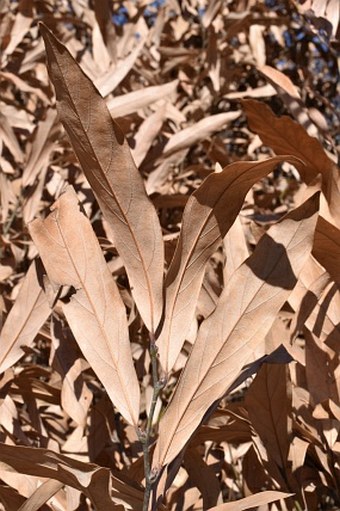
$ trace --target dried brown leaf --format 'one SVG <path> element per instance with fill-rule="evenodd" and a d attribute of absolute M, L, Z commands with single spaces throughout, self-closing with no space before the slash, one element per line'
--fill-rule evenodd
<path fill-rule="evenodd" d="M 242 368 L 250 359 L 256 346 L 261 342 L 271 326 L 278 312 L 290 294 L 296 283 L 297 277 L 309 255 L 311 250 L 317 214 L 319 198 L 316 194 L 307 201 L 287 215 L 282 221 L 272 227 L 261 239 L 253 255 L 237 269 L 222 293 L 215 311 L 202 323 L 197 338 L 168 408 L 162 418 L 153 461 L 154 467 L 159 467 L 172 461 L 184 446 L 210 406 L 224 395 Z"/>
<path fill-rule="evenodd" d="M 170 95 L 174 93 L 178 84 L 178 80 L 174 80 L 174 81 L 160 85 L 147 87 L 140 90 L 130 92 L 126 94 L 112 98 L 107 102 L 107 106 L 110 112 L 113 117 L 120 117 L 128 115 L 138 110 L 163 99 L 167 99 Z"/>
<path fill-rule="evenodd" d="M 152 145 L 153 142 L 156 137 L 161 129 L 163 123 L 166 116 L 166 108 L 164 103 L 151 115 L 142 123 L 139 129 L 134 138 L 135 146 L 132 152 L 133 157 L 136 163 L 137 167 L 139 167 Z"/>
<path fill-rule="evenodd" d="M 46 46 L 49 72 L 56 91 L 58 111 L 85 174 L 96 196 L 103 213 L 113 230 L 117 249 L 122 257 L 130 282 L 133 295 L 140 313 L 149 330 L 154 331 L 160 319 L 162 311 L 163 253 L 163 243 L 160 225 L 155 209 L 146 194 L 142 178 L 138 172 L 123 134 L 117 124 L 113 121 L 104 101 L 90 80 L 83 72 L 67 50 L 53 35 L 47 28 L 41 25 L 41 30 Z"/>
<path fill-rule="evenodd" d="M 11 125 L 9 123 L 6 117 L 0 112 L 0 143 L 2 139 L 17 162 L 23 162 L 24 157 L 19 143 Z"/>
<path fill-rule="evenodd" d="M 85 425 L 92 399 L 92 393 L 85 382 L 82 374 L 83 366 L 82 361 L 79 357 L 79 351 L 70 331 L 68 336 L 65 334 L 61 324 L 56 318 L 53 318 L 51 332 L 52 347 L 50 359 L 52 359 L 51 365 L 60 375 L 62 379 L 61 398 L 61 403 L 62 407 L 75 422 L 80 425 Z"/>
<path fill-rule="evenodd" d="M 253 100 L 243 100 L 242 102 L 247 116 L 250 129 L 257 133 L 260 137 L 263 143 L 271 147 L 276 154 L 290 154 L 295 156 L 301 160 L 300 164 L 296 165 L 303 181 L 308 185 L 317 177 L 319 173 L 322 175 L 322 190 L 327 200 L 331 213 L 334 217 L 335 223 L 339 222 L 340 214 L 340 184 L 339 171 L 334 163 L 327 155 L 319 141 L 315 138 L 308 135 L 304 128 L 287 116 L 278 117 L 274 115 L 271 109 L 263 103 Z"/>
<path fill-rule="evenodd" d="M 132 509 L 141 510 L 142 506 L 142 492 L 130 486 L 116 477 L 112 476 L 109 469 L 89 463 L 84 463 L 71 458 L 46 449 L 16 446 L 1 444 L 0 453 L 0 461 L 9 471 L 56 480 L 62 483 L 77 489 L 85 494 L 91 501 L 97 509 L 104 509 L 108 511 L 117 509 L 115 502 L 119 503 L 123 502 L 132 506 Z"/>
<path fill-rule="evenodd" d="M 132 424 L 137 425 L 139 413 L 139 386 L 132 360 L 125 307 L 121 298 L 116 284 L 109 271 L 90 222 L 80 210 L 77 197 L 73 189 L 69 187 L 53 206 L 52 213 L 44 220 L 37 219 L 29 225 L 30 233 L 41 256 L 51 281 L 59 285 L 73 286 L 77 291 L 63 307 L 66 317 L 79 346 L 108 393 L 112 401 L 126 420 Z"/>
<path fill-rule="evenodd" d="M 191 481 L 200 491 L 202 495 L 204 508 L 206 509 L 218 503 L 221 491 L 219 482 L 214 472 L 213 468 L 207 465 L 195 448 L 191 448 L 186 451 L 184 459 L 184 466 L 188 473 Z"/>
<path fill-rule="evenodd" d="M 35 491 L 17 511 L 39 511 L 41 507 L 63 487 L 63 483 L 52 479 L 51 479 L 41 484 Z"/>
<path fill-rule="evenodd" d="M 320 216 L 316 227 L 313 251 L 315 257 L 329 273 L 337 284 L 340 285 L 340 230 Z"/>
<path fill-rule="evenodd" d="M 228 166 L 221 172 L 210 175 L 192 195 L 186 205 L 183 216 L 181 232 L 174 256 L 166 277 L 166 287 L 165 318 L 161 333 L 157 341 L 161 364 L 166 374 L 170 371 L 177 359 L 189 328 L 195 309 L 204 274 L 206 263 L 230 228 L 234 221 L 241 207 L 248 190 L 260 179 L 273 170 L 281 161 L 288 160 L 294 163 L 294 159 L 287 156 L 273 158 L 260 162 L 236 162 Z"/>
<path fill-rule="evenodd" d="M 51 140 L 51 132 L 56 120 L 57 115 L 56 111 L 48 108 L 45 119 L 39 122 L 33 137 L 33 141 L 23 174 L 22 179 L 22 183 L 23 187 L 32 185 L 37 178 L 42 168 L 48 162 L 50 154 L 53 148 L 53 140 Z"/>
<path fill-rule="evenodd" d="M 129 72 L 133 66 L 143 47 L 146 39 L 142 38 L 137 45 L 131 52 L 131 53 L 122 60 L 115 66 L 114 70 L 110 69 L 101 77 L 95 81 L 95 85 L 98 89 L 103 97 L 114 91 L 114 90 L 119 84 L 126 76 Z"/>
<path fill-rule="evenodd" d="M 327 181 L 334 166 L 334 162 L 329 159 L 318 140 L 308 135 L 302 126 L 294 122 L 289 116 L 276 117 L 268 106 L 261 102 L 249 99 L 242 101 L 247 117 L 250 128 L 260 136 L 263 142 L 274 150 L 276 154 L 291 154 L 299 158 L 302 161 L 297 166 L 303 180 L 308 184 L 314 180 L 320 172 Z"/>
<path fill-rule="evenodd" d="M 313 123 L 303 102 L 300 94 L 297 88 L 290 79 L 289 77 L 280 71 L 270 66 L 266 65 L 258 68 L 259 70 L 274 87 L 275 88 L 293 117 L 303 126 L 308 134 L 313 137 L 318 137 L 318 129 Z M 318 116 L 322 118 L 320 111 Z M 325 119 L 323 119 L 324 123 L 327 126 Z"/>
<path fill-rule="evenodd" d="M 268 454 L 284 472 L 287 467 L 287 460 L 290 442 L 291 428 L 290 410 L 291 406 L 289 401 L 287 385 L 287 367 L 283 364 L 263 364 L 255 379 L 246 395 L 245 402 L 249 417 L 256 432 L 262 440 Z"/>
<path fill-rule="evenodd" d="M 225 128 L 226 125 L 240 116 L 240 111 L 233 111 L 214 115 L 202 119 L 193 125 L 186 128 L 173 135 L 165 146 L 162 155 L 163 160 L 173 153 L 192 146 L 199 141 L 207 138 L 215 132 Z"/>
<path fill-rule="evenodd" d="M 241 220 L 239 215 L 236 219 L 234 223 L 229 230 L 223 241 L 224 248 L 226 256 L 226 261 L 223 272 L 224 282 L 227 282 L 233 273 L 244 261 L 249 255 L 249 251 L 246 240 Z"/>
<path fill-rule="evenodd" d="M 315 335 L 306 330 L 304 333 L 306 341 L 305 352 L 306 350 L 306 375 L 308 387 L 312 402 L 314 406 L 327 400 L 328 398 L 333 400 L 334 402 L 339 403 L 339 398 L 335 375 L 339 362 L 338 356 L 324 343 Z"/>
<path fill-rule="evenodd" d="M 0 336 L 0 372 L 4 371 L 20 359 L 24 354 L 22 347 L 31 345 L 40 329 L 48 318 L 51 312 L 49 304 L 42 285 L 42 270 L 37 262 L 33 261 L 23 282 L 15 302 L 3 326 Z"/>
<path fill-rule="evenodd" d="M 244 511 L 253 508 L 265 505 L 279 500 L 289 498 L 295 494 L 281 492 L 277 491 L 263 491 L 263 492 L 252 495 L 239 500 L 220 505 L 209 509 L 208 511 Z"/>

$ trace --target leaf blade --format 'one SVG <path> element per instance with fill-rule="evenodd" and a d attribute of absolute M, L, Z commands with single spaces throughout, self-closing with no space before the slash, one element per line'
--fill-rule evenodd
<path fill-rule="evenodd" d="M 239 500 L 219 505 L 209 509 L 208 511 L 245 511 L 251 508 L 262 506 L 273 502 L 293 496 L 294 494 L 277 491 L 272 491 L 271 490 L 262 492 L 243 498 Z"/>
<path fill-rule="evenodd" d="M 184 446 L 210 406 L 226 392 L 243 366 L 252 355 L 258 339 L 263 339 L 283 304 L 296 284 L 296 278 L 311 250 L 316 220 L 319 194 L 315 194 L 298 208 L 285 217 L 285 219 L 274 226 L 263 237 L 253 255 L 235 271 L 230 281 L 222 293 L 215 311 L 202 323 L 197 338 L 168 408 L 162 418 L 152 466 L 156 469 L 172 461 Z M 235 302 L 235 307 L 230 307 L 226 313 L 226 306 Z M 239 356 L 242 349 L 243 357 Z"/>
<path fill-rule="evenodd" d="M 33 261 L 25 277 L 16 300 L 3 326 L 0 336 L 0 372 L 3 372 L 20 359 L 25 353 L 21 348 L 23 346 L 29 346 L 51 313 L 47 298 L 43 289 L 39 281 L 39 269 L 36 261 Z"/>
<path fill-rule="evenodd" d="M 77 196 L 71 186 L 54 204 L 52 213 L 44 220 L 37 219 L 29 224 L 30 233 L 43 261 L 50 279 L 59 285 L 73 286 L 76 290 L 69 302 L 63 304 L 63 310 L 79 346 L 104 386 L 114 404 L 129 423 L 136 425 L 138 420 L 140 392 L 136 374 L 133 365 L 128 333 L 128 328 L 125 308 L 116 285 L 109 271 L 89 220 L 79 209 Z"/>
<path fill-rule="evenodd" d="M 103 213 L 113 230 L 116 247 L 122 258 L 127 272 L 135 301 L 147 328 L 153 332 L 156 328 L 162 313 L 162 297 L 164 252 L 161 229 L 155 209 L 146 194 L 142 178 L 138 172 L 126 140 L 118 125 L 112 119 L 105 102 L 90 80 L 83 72 L 67 50 L 42 23 L 40 27 L 44 39 L 47 53 L 49 74 L 55 87 L 59 114 L 84 172 L 95 194 Z"/>
<path fill-rule="evenodd" d="M 293 158 L 286 156 L 272 158 L 262 162 L 236 162 L 228 166 L 220 173 L 210 175 L 189 199 L 184 211 L 180 236 L 173 259 L 169 268 L 166 278 L 165 306 L 164 323 L 157 342 L 159 351 L 161 365 L 166 373 L 170 371 L 174 364 L 182 346 L 187 332 L 183 325 L 189 325 L 194 313 L 203 277 L 206 263 L 216 249 L 220 241 L 226 234 L 236 218 L 246 194 L 253 184 L 273 170 L 275 166 L 285 160 L 299 162 Z"/>

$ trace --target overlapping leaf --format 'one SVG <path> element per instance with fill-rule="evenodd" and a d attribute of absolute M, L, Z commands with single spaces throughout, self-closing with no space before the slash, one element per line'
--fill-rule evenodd
<path fill-rule="evenodd" d="M 252 130 L 259 135 L 263 142 L 265 144 L 272 148 L 276 154 L 292 154 L 302 161 L 297 167 L 304 182 L 309 185 L 316 177 L 320 173 L 322 176 L 322 190 L 326 198 L 330 210 L 336 225 L 338 225 L 340 214 L 340 179 L 339 170 L 334 162 L 330 159 L 317 139 L 308 135 L 304 128 L 287 116 L 278 117 L 274 115 L 270 108 L 261 102 L 249 99 L 242 102 L 247 116 L 249 125 Z"/>
<path fill-rule="evenodd" d="M 1 331 L 0 340 L 0 372 L 4 371 L 20 359 L 24 353 L 22 347 L 29 346 L 32 344 L 37 334 L 49 316 L 51 311 L 48 301 L 41 282 L 42 273 L 37 262 L 33 261 L 26 276 L 25 277 L 14 305 L 11 310 Z"/>
<path fill-rule="evenodd" d="M 161 333 L 157 342 L 162 366 L 165 372 L 169 372 L 175 363 L 188 331 L 195 309 L 204 274 L 205 265 L 233 223 L 241 207 L 247 192 L 257 181 L 272 171 L 281 161 L 288 160 L 299 165 L 299 161 L 287 156 L 273 158 L 260 162 L 236 162 L 228 166 L 220 173 L 211 174 L 193 194 L 188 201 L 183 216 L 181 232 L 175 254 L 168 271 L 166 279 L 166 299 L 165 318 Z"/>
<path fill-rule="evenodd" d="M 246 395 L 245 404 L 252 424 L 263 443 L 270 458 L 275 461 L 277 465 L 284 473 L 287 468 L 287 463 L 291 432 L 291 405 L 288 394 L 287 383 L 287 367 L 283 364 L 263 364 L 260 370 Z"/>
<path fill-rule="evenodd" d="M 318 194 L 315 194 L 298 208 L 286 216 L 284 220 L 271 228 L 261 239 L 253 255 L 238 268 L 223 291 L 215 311 L 202 323 L 199 333 L 170 404 L 161 421 L 153 462 L 155 468 L 171 462 L 182 449 L 214 401 L 222 397 L 232 383 L 243 366 L 249 361 L 256 346 L 263 338 L 271 326 L 278 312 L 296 284 L 296 280 L 311 250 L 318 208 Z"/>
<path fill-rule="evenodd" d="M 260 493 L 246 497 L 237 501 L 235 501 L 219 505 L 209 509 L 209 511 L 245 511 L 249 509 L 257 508 L 273 502 L 293 496 L 293 494 L 286 493 L 277 491 L 265 491 Z"/>
<path fill-rule="evenodd" d="M 103 509 L 110 511 L 116 509 L 116 502 L 123 502 L 127 504 L 129 508 L 137 510 L 141 509 L 142 496 L 142 492 L 130 486 L 116 477 L 112 476 L 109 469 L 90 463 L 84 463 L 67 456 L 45 449 L 9 445 L 1 444 L 0 455 L 0 461 L 8 470 L 29 475 L 37 476 L 41 478 L 50 478 L 77 489 L 86 494 L 98 510 Z"/>
<path fill-rule="evenodd" d="M 76 290 L 68 302 L 62 306 L 69 324 L 80 347 L 113 402 L 125 419 L 132 424 L 137 424 L 139 412 L 139 387 L 132 361 L 125 308 L 116 285 L 107 266 L 98 242 L 89 221 L 79 208 L 77 196 L 70 186 L 53 206 L 53 211 L 45 220 L 37 219 L 30 224 L 30 233 L 43 261 L 51 281 L 59 285 L 73 286 Z"/>
<path fill-rule="evenodd" d="M 46 47 L 50 77 L 55 87 L 58 109 L 61 119 L 85 174 L 96 196 L 100 206 L 114 233 L 114 242 L 124 262 L 136 304 L 147 327 L 154 331 L 160 319 L 162 310 L 163 246 L 160 226 L 155 209 L 147 197 L 143 183 L 131 155 L 128 145 L 120 128 L 113 120 L 103 99 L 90 80 L 83 72 L 67 50 L 52 34 L 47 28 L 41 25 L 41 29 Z"/>

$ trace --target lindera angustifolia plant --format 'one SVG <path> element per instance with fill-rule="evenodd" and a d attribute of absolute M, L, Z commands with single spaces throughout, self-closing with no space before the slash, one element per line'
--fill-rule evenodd
<path fill-rule="evenodd" d="M 294 288 L 299 274 L 310 255 L 317 218 L 319 192 L 314 190 L 300 206 L 293 210 L 264 234 L 252 255 L 238 266 L 227 281 L 213 311 L 202 323 L 171 399 L 158 424 L 154 426 L 155 407 L 167 383 L 187 336 L 194 317 L 207 263 L 218 248 L 237 217 L 247 193 L 256 182 L 270 173 L 280 162 L 287 161 L 297 166 L 302 165 L 301 160 L 289 154 L 277 156 L 258 162 L 235 162 L 208 176 L 188 200 L 183 214 L 181 229 L 175 252 L 165 275 L 163 235 L 156 210 L 146 193 L 142 178 L 137 169 L 122 131 L 112 118 L 102 97 L 68 51 L 45 26 L 41 24 L 40 29 L 45 42 L 49 74 L 55 90 L 59 115 L 81 166 L 113 235 L 115 246 L 123 262 L 134 302 L 149 338 L 149 350 L 153 392 L 146 421 L 140 418 L 140 384 L 133 361 L 126 309 L 116 283 L 109 270 L 90 222 L 81 208 L 75 190 L 70 186 L 58 197 L 48 218 L 34 220 L 28 228 L 53 287 L 71 286 L 74 291 L 70 298 L 62 302 L 63 313 L 82 352 L 99 379 L 116 409 L 127 423 L 134 427 L 142 446 L 145 479 L 142 510 L 156 509 L 166 497 L 168 466 L 176 467 L 186 445 L 212 405 L 224 396 L 245 365 L 251 362 L 283 305 Z M 291 495 L 281 492 L 264 493 L 257 502 L 264 504 Z M 114 491 L 108 497 L 113 503 L 130 502 L 111 480 Z M 99 510 L 98 495 L 93 492 L 88 496 Z"/>

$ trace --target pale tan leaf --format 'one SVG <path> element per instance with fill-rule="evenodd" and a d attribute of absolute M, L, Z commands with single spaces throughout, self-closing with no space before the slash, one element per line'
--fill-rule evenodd
<path fill-rule="evenodd" d="M 138 168 L 152 145 L 153 141 L 160 131 L 163 123 L 166 116 L 166 111 L 165 104 L 163 104 L 151 115 L 142 123 L 139 129 L 134 138 L 135 146 L 132 152 L 133 157 Z"/>
<path fill-rule="evenodd" d="M 17 511 L 37 511 L 54 495 L 63 487 L 63 483 L 52 479 L 50 479 L 39 486 L 35 491 Z"/>
<path fill-rule="evenodd" d="M 45 161 L 39 162 L 43 165 L 41 167 L 37 167 L 39 173 L 39 177 L 31 188 L 30 193 L 25 200 L 22 208 L 23 212 L 23 218 L 25 223 L 31 222 L 38 212 L 41 199 L 44 189 L 45 185 L 45 181 L 48 169 L 49 152 L 44 156 L 46 156 Z"/>
<path fill-rule="evenodd" d="M 264 25 L 260 24 L 252 23 L 249 28 L 249 43 L 252 55 L 255 60 L 257 66 L 261 67 L 265 65 L 266 61 L 266 47 L 264 39 L 264 33 L 266 29 Z"/>
<path fill-rule="evenodd" d="M 160 100 L 165 99 L 175 92 L 178 84 L 178 80 L 174 80 L 174 81 L 160 85 L 147 87 L 140 90 L 130 92 L 123 95 L 114 97 L 107 102 L 107 106 L 110 112 L 113 117 L 120 117 L 125 116 L 137 111 L 139 109 L 143 108 Z"/>
<path fill-rule="evenodd" d="M 82 365 L 80 359 L 78 358 L 67 372 L 63 381 L 61 392 L 61 403 L 63 408 L 76 423 L 85 425 L 88 412 L 92 399 L 92 394 L 82 377 Z"/>
<path fill-rule="evenodd" d="M 173 153 L 192 146 L 196 143 L 209 137 L 215 132 L 225 128 L 226 125 L 240 116 L 240 111 L 232 111 L 230 112 L 222 113 L 210 116 L 202 119 L 193 125 L 186 128 L 173 135 L 165 146 L 161 158 L 164 159 Z"/>
<path fill-rule="evenodd" d="M 0 282 L 1 282 L 7 279 L 13 273 L 13 269 L 12 267 L 8 265 L 4 265 L 0 264 Z"/>
<path fill-rule="evenodd" d="M 15 17 L 15 21 L 11 31 L 11 36 L 10 41 L 4 51 L 4 56 L 10 56 L 17 47 L 21 42 L 30 28 L 31 24 L 32 24 L 33 18 L 29 16 L 25 16 L 20 12 L 18 12 Z"/>
<path fill-rule="evenodd" d="M 96 196 L 105 217 L 113 230 L 117 249 L 122 257 L 130 282 L 133 295 L 140 313 L 147 327 L 151 332 L 156 329 L 162 313 L 162 292 L 164 251 L 160 224 L 154 207 L 146 194 L 142 178 L 139 173 L 132 158 L 128 144 L 117 124 L 113 121 L 104 101 L 92 83 L 74 60 L 68 51 L 52 34 L 47 28 L 41 25 L 41 30 L 46 44 L 49 72 L 55 87 L 59 114 L 87 178 Z"/>
<path fill-rule="evenodd" d="M 0 101 L 0 111 L 7 119 L 12 128 L 17 128 L 25 130 L 29 133 L 32 133 L 34 129 L 34 116 L 30 113 L 26 112 L 25 110 L 16 108 L 14 105 L 4 103 Z M 0 78 L 2 75 L 0 71 Z"/>
<path fill-rule="evenodd" d="M 0 71 L 0 78 L 3 80 L 8 80 L 12 82 L 20 91 L 26 92 L 34 94 L 41 99 L 44 104 L 48 104 L 49 100 L 44 91 L 36 87 L 32 87 L 27 81 L 23 80 L 15 74 L 10 72 Z M 25 129 L 30 129 L 28 125 Z"/>
<path fill-rule="evenodd" d="M 234 273 L 221 295 L 215 311 L 202 323 L 197 338 L 168 408 L 162 418 L 152 466 L 157 468 L 171 462 L 183 448 L 209 408 L 215 401 L 221 398 L 233 382 L 244 365 L 251 359 L 253 352 L 269 330 L 278 312 L 290 294 L 296 283 L 298 275 L 311 251 L 320 194 L 315 195 L 290 213 L 280 222 L 272 227 L 261 239 L 253 255 L 246 260 Z"/>
<path fill-rule="evenodd" d="M 110 69 L 99 79 L 94 82 L 94 84 L 101 94 L 104 97 L 113 91 L 126 76 L 133 66 L 143 47 L 145 43 L 145 38 L 142 38 L 137 45 L 131 52 L 130 54 L 118 63 L 114 70 Z"/>
<path fill-rule="evenodd" d="M 98 23 L 94 15 L 93 17 L 94 19 L 92 27 L 92 45 L 93 59 L 95 63 L 102 73 L 107 71 L 110 65 L 111 59 L 103 38 L 103 35 L 101 31 Z M 110 74 L 113 74 L 112 69 L 110 69 Z M 100 88 L 97 84 L 97 88 L 101 89 Z M 100 91 L 103 95 L 102 91 Z"/>
<path fill-rule="evenodd" d="M 293 473 L 298 469 L 304 465 L 305 459 L 309 445 L 309 443 L 302 439 L 297 436 L 294 436 L 290 445 L 289 455 L 289 459 L 292 464 L 291 469 Z"/>
<path fill-rule="evenodd" d="M 0 372 L 4 371 L 20 359 L 25 354 L 21 347 L 31 345 L 40 329 L 48 318 L 51 312 L 42 284 L 42 271 L 37 261 L 33 261 L 23 282 L 15 302 L 3 326 L 0 336 Z"/>
<path fill-rule="evenodd" d="M 222 172 L 211 174 L 192 195 L 187 202 L 183 215 L 181 232 L 174 256 L 166 277 L 166 289 L 165 318 L 161 333 L 157 341 L 161 364 L 166 374 L 170 371 L 176 361 L 184 341 L 194 313 L 203 278 L 206 263 L 212 255 L 234 221 L 241 207 L 248 190 L 260 179 L 273 170 L 281 161 L 288 160 L 292 162 L 296 161 L 288 156 L 272 158 L 261 162 L 236 162 L 226 167 Z"/>
<path fill-rule="evenodd" d="M 337 33 L 339 24 L 340 16 L 340 6 L 337 0 L 303 0 L 301 5 L 297 4 L 300 11 L 308 13 L 308 20 L 312 19 L 312 20 L 319 31 L 321 28 L 327 33 L 332 34 L 333 38 L 335 38 Z"/>
<path fill-rule="evenodd" d="M 292 97 L 296 99 L 301 99 L 300 93 L 289 77 L 280 71 L 268 65 L 264 65 L 259 67 L 259 71 L 267 77 L 272 84 L 279 87 Z"/>
<path fill-rule="evenodd" d="M 227 282 L 233 273 L 243 262 L 249 255 L 249 251 L 246 240 L 241 220 L 239 214 L 234 223 L 229 230 L 223 241 L 223 244 L 226 256 L 226 261 L 223 272 L 224 282 Z"/>
<path fill-rule="evenodd" d="M 336 286 L 331 280 L 329 275 L 311 255 L 299 276 L 298 283 L 288 301 L 291 306 L 297 313 L 293 319 L 291 327 L 292 337 L 293 337 L 306 326 L 310 332 L 314 333 L 321 341 L 331 347 L 336 353 L 340 340 L 339 318 L 340 310 L 340 293 Z"/>
<path fill-rule="evenodd" d="M 263 86 L 257 87 L 253 89 L 249 87 L 247 90 L 243 91 L 230 92 L 224 95 L 223 97 L 231 99 L 240 99 L 249 97 L 250 98 L 259 98 L 270 97 L 276 95 L 275 89 L 269 84 Z"/>
<path fill-rule="evenodd" d="M 48 160 L 53 146 L 53 142 L 50 138 L 52 129 L 56 121 L 57 114 L 55 110 L 51 108 L 47 110 L 45 119 L 39 122 L 33 137 L 33 141 L 29 155 L 27 159 L 22 179 L 22 183 L 23 187 L 32 185 L 39 174 L 41 169 Z"/>
<path fill-rule="evenodd" d="M 29 226 L 30 233 L 44 263 L 50 280 L 59 285 L 73 286 L 77 291 L 67 303 L 63 304 L 63 309 L 72 331 L 82 351 L 105 388 L 112 401 L 127 421 L 135 425 L 137 424 L 139 412 L 139 386 L 133 364 L 129 339 L 126 312 L 116 284 L 109 271 L 90 222 L 80 210 L 77 197 L 71 186 L 53 205 L 52 212 L 45 220 L 36 219 Z"/>
<path fill-rule="evenodd" d="M 6 117 L 0 112 L 0 143 L 2 139 L 6 145 L 16 160 L 16 161 L 21 162 L 23 161 L 23 154 L 17 138 L 13 130 Z"/>
<path fill-rule="evenodd" d="M 265 491 L 244 498 L 239 500 L 223 504 L 209 509 L 208 511 L 243 511 L 260 506 L 274 502 L 283 499 L 288 498 L 293 496 L 294 494 L 290 493 L 286 493 L 278 491 Z"/>

